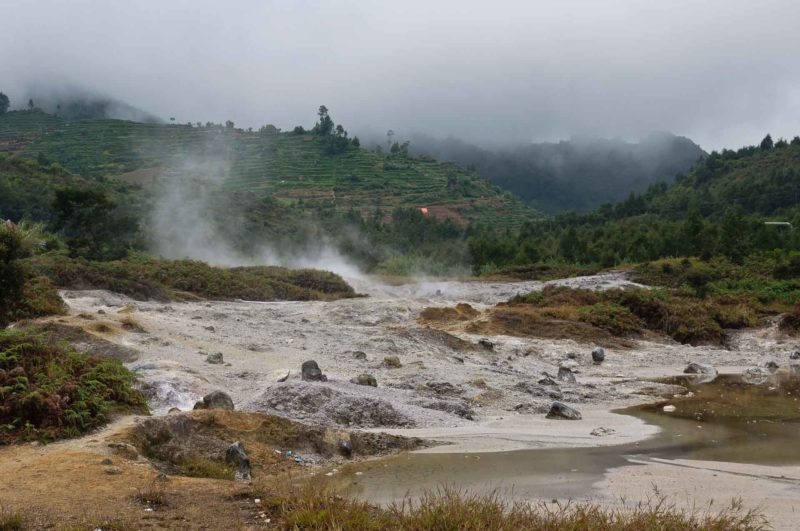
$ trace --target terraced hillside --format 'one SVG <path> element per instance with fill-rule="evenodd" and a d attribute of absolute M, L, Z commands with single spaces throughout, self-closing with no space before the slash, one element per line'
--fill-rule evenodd
<path fill-rule="evenodd" d="M 438 162 L 430 158 L 375 153 L 350 145 L 342 153 L 329 154 L 318 138 L 310 134 L 282 133 L 267 134 L 220 126 L 201 127 L 144 123 L 105 119 L 68 122 L 44 112 L 35 110 L 11 112 L 0 117 L 0 153 L 9 152 L 16 156 L 59 163 L 72 172 L 88 178 L 101 179 L 115 178 L 149 187 L 157 185 L 165 179 L 195 179 L 206 186 L 212 182 L 216 189 L 247 192 L 259 197 L 271 197 L 283 205 L 303 210 L 324 206 L 346 211 L 353 209 L 365 216 L 382 215 L 385 219 L 397 206 L 427 209 L 428 215 L 441 219 L 450 219 L 461 225 L 474 221 L 497 229 L 514 228 L 537 214 L 512 196 L 454 164 Z"/>

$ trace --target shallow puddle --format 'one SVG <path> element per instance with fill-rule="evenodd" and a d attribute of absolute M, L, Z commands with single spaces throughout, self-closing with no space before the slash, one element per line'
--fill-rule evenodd
<path fill-rule="evenodd" d="M 686 386 L 692 393 L 687 397 L 617 411 L 634 416 L 663 429 L 657 436 L 637 444 L 590 448 L 546 449 L 474 454 L 406 454 L 375 462 L 359 469 L 360 474 L 346 473 L 336 478 L 344 493 L 377 503 L 387 503 L 446 485 L 476 493 L 496 492 L 503 497 L 520 500 L 536 498 L 562 498 L 583 499 L 594 495 L 593 486 L 609 469 L 630 464 L 628 457 L 704 460 L 776 465 L 800 462 L 800 376 L 772 375 L 759 385 L 748 384 L 734 376 L 721 376 L 712 382 L 698 384 L 688 377 L 668 382 Z M 675 412 L 662 411 L 665 404 L 676 405 Z"/>

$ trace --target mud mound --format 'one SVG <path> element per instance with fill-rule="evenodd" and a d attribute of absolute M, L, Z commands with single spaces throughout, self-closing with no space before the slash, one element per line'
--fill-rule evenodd
<path fill-rule="evenodd" d="M 416 424 L 411 418 L 396 410 L 394 406 L 386 400 L 343 392 L 324 385 L 302 382 L 287 382 L 273 386 L 251 403 L 246 405 L 245 409 L 285 416 L 316 424 L 371 428 L 382 427 L 412 427 Z"/>
<path fill-rule="evenodd" d="M 444 322 L 461 321 L 467 321 L 475 318 L 481 314 L 467 303 L 460 303 L 453 307 L 427 307 L 421 313 L 419 318 L 423 321 Z"/>
<path fill-rule="evenodd" d="M 348 458 L 372 456 L 417 448 L 427 445 L 422 439 L 400 437 L 385 434 L 350 432 L 318 426 L 311 426 L 272 415 L 234 411 L 208 410 L 147 419 L 123 436 L 158 467 L 168 473 L 224 479 L 233 479 L 233 469 L 225 463 L 226 448 L 235 441 L 242 441 L 250 458 L 254 475 L 261 476 L 285 471 L 306 464 L 316 464 Z M 285 457 L 288 450 L 298 461 Z"/>

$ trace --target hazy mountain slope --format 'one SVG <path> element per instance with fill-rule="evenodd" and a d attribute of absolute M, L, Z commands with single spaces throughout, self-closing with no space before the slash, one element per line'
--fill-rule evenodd
<path fill-rule="evenodd" d="M 212 185 L 222 190 L 241 191 L 301 210 L 308 210 L 323 206 L 345 211 L 353 209 L 366 216 L 378 214 L 388 215 L 396 207 L 428 208 L 429 215 L 441 219 L 450 219 L 458 223 L 481 222 L 499 229 L 515 227 L 536 213 L 515 198 L 469 172 L 451 163 L 440 163 L 428 157 L 378 154 L 349 145 L 342 153 L 330 154 L 320 140 L 311 134 L 251 132 L 223 126 L 198 127 L 101 119 L 69 121 L 38 111 L 19 111 L 0 116 L 0 150 L 46 162 L 58 162 L 72 172 L 88 178 L 103 179 L 113 177 L 148 186 L 195 179 L 197 187 Z"/>
<path fill-rule="evenodd" d="M 672 182 L 677 174 L 686 172 L 706 153 L 689 139 L 659 132 L 649 136 L 637 143 L 630 143 L 619 140 L 593 139 L 522 145 L 508 149 L 493 151 L 481 148 L 456 139 L 437 140 L 421 135 L 413 137 L 411 146 L 414 151 L 475 168 L 481 176 L 514 193 L 535 208 L 549 212 L 568 210 L 588 211 L 605 203 L 620 201 L 632 193 L 641 192 L 655 181 Z"/>

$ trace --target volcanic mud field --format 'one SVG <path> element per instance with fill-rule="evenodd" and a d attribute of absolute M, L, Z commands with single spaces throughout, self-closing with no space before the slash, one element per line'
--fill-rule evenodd
<path fill-rule="evenodd" d="M 119 347 L 146 389 L 155 418 L 189 410 L 206 394 L 219 390 L 230 395 L 237 411 L 268 413 L 336 434 L 355 430 L 417 438 L 415 444 L 386 447 L 383 451 L 414 450 L 385 460 L 362 463 L 363 470 L 339 475 L 341 489 L 383 503 L 412 492 L 421 477 L 463 484 L 477 490 L 500 487 L 514 499 L 589 499 L 612 505 L 642 499 L 656 490 L 682 504 L 725 503 L 740 495 L 748 506 L 760 506 L 777 528 L 791 528 L 800 492 L 800 450 L 793 464 L 774 464 L 670 458 L 636 455 L 636 447 L 649 439 L 663 446 L 687 427 L 661 431 L 653 416 L 621 414 L 613 411 L 641 404 L 668 401 L 689 391 L 683 386 L 653 380 L 681 374 L 690 361 L 713 365 L 722 373 L 738 373 L 774 358 L 782 373 L 790 370 L 789 352 L 798 346 L 774 327 L 729 332 L 724 347 L 692 346 L 654 337 L 603 344 L 590 338 L 562 339 L 473 334 L 457 327 L 435 327 L 419 317 L 427 307 L 457 307 L 477 320 L 495 304 L 550 284 L 602 290 L 634 284 L 621 272 L 547 282 L 421 282 L 390 286 L 367 279 L 350 280 L 362 297 L 331 302 L 142 302 L 104 291 L 63 291 L 70 315 L 50 320 L 78 328 Z M 555 399 L 580 411 L 581 420 L 560 420 L 545 417 Z M 300 365 L 314 359 L 326 381 L 303 381 Z M 370 473 L 370 467 L 394 468 L 400 484 Z M 604 363 L 594 364 L 590 352 L 599 345 L 605 348 Z M 615 456 L 594 454 L 599 447 L 623 448 Z M 306 464 L 323 463 L 310 453 Z M 493 470 L 482 484 L 480 470 Z M 126 423 L 136 425 L 148 420 L 136 418 Z M 526 485 L 513 494 L 515 484 Z M 497 472 L 508 471 L 498 482 Z"/>

